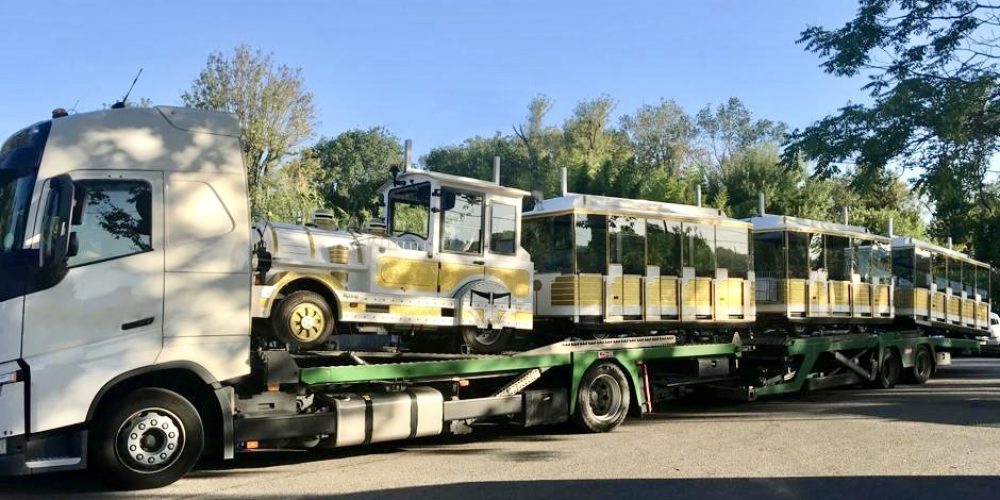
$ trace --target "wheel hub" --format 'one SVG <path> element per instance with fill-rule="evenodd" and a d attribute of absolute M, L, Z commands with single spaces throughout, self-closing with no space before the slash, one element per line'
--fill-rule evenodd
<path fill-rule="evenodd" d="M 163 469 L 175 460 L 183 448 L 184 428 L 177 417 L 163 409 L 148 409 L 136 413 L 122 424 L 119 436 L 118 456 L 126 465 L 135 470 L 146 472 Z"/>
<path fill-rule="evenodd" d="M 604 420 L 614 418 L 620 408 L 621 402 L 621 390 L 616 380 L 609 375 L 604 374 L 595 378 L 590 387 L 590 406 L 594 416 L 599 419 Z"/>
<path fill-rule="evenodd" d="M 303 303 L 295 307 L 292 311 L 289 321 L 289 331 L 297 338 L 306 342 L 314 340 L 320 336 L 324 329 L 325 325 L 325 320 L 322 312 L 315 304 L 307 303 Z"/>

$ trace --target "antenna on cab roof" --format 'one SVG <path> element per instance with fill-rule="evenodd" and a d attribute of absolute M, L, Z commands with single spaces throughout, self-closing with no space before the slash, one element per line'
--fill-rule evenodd
<path fill-rule="evenodd" d="M 122 109 L 126 107 L 126 103 L 129 96 L 134 87 L 142 73 L 143 69 L 144 68 L 140 68 L 131 85 L 126 93 L 121 100 L 112 105 L 110 109 Z"/>

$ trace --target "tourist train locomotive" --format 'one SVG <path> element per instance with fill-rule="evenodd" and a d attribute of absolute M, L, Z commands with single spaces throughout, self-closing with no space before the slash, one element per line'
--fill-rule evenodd
<path fill-rule="evenodd" d="M 642 334 L 674 334 L 680 341 L 729 338 L 734 334 L 812 335 L 831 332 L 921 329 L 946 336 L 973 337 L 989 332 L 989 266 L 956 251 L 908 238 L 876 235 L 864 227 L 776 215 L 737 220 L 714 208 L 570 193 L 563 184 L 561 196 L 542 200 L 522 216 L 523 191 L 500 185 L 498 169 L 493 182 L 413 169 L 395 174 L 381 189 L 386 216 L 360 231 L 335 230 L 319 219 L 305 225 L 262 223 L 257 228 L 256 317 L 271 318 L 258 329 L 296 349 L 326 349 L 333 334 L 380 334 L 418 341 L 443 337 L 458 341 L 445 344 L 479 353 L 496 353 L 511 348 L 515 338 L 536 335 L 593 338 Z"/>

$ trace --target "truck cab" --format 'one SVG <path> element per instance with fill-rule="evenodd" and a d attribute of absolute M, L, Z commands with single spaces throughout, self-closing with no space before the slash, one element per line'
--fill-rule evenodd
<path fill-rule="evenodd" d="M 0 469 L 22 474 L 86 466 L 88 423 L 111 408 L 108 403 L 151 380 L 201 405 L 214 406 L 216 415 L 230 399 L 221 383 L 249 374 L 251 275 L 250 230 L 246 175 L 241 155 L 239 125 L 230 114 L 165 107 L 138 109 L 116 109 L 52 118 L 14 133 L 0 150 Z M 139 471 L 182 458 L 176 421 L 172 444 L 147 433 L 137 433 L 163 452 L 130 462 Z M 188 447 L 200 439 L 190 427 L 186 433 Z M 146 422 L 151 414 L 137 414 L 132 422 Z"/>

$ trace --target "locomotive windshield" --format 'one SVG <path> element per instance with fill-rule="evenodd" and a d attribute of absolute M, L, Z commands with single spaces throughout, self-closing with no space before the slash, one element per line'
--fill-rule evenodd
<path fill-rule="evenodd" d="M 423 239 L 427 239 L 429 234 L 430 208 L 430 199 L 431 191 L 429 182 L 397 188 L 391 191 L 388 196 L 389 216 L 389 225 L 392 236 L 400 236 L 406 234 L 416 235 Z"/>

